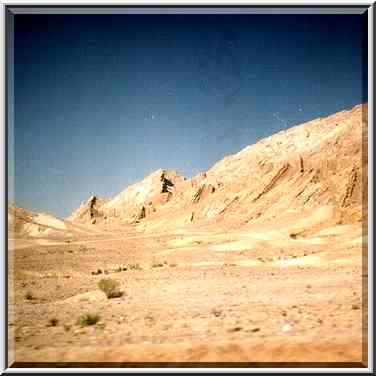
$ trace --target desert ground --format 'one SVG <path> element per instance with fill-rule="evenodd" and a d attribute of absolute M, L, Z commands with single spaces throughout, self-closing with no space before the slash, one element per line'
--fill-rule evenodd
<path fill-rule="evenodd" d="M 54 240 L 24 241 L 11 249 L 9 262 L 14 272 L 9 295 L 14 303 L 9 306 L 10 347 L 15 349 L 14 360 L 24 362 L 65 362 L 69 361 L 114 362 L 361 362 L 363 357 L 362 346 L 364 340 L 362 288 L 362 254 L 361 233 L 359 229 L 344 225 L 335 227 L 318 237 L 298 240 L 286 238 L 281 234 L 250 233 L 208 233 L 199 231 L 146 235 L 138 233 L 131 228 L 95 236 L 94 239 L 64 241 Z M 98 287 L 98 281 L 105 276 L 118 280 L 124 293 L 121 297 L 109 299 Z M 88 313 L 98 314 L 100 318 L 96 325 L 82 326 L 77 321 L 79 316 Z"/>
<path fill-rule="evenodd" d="M 363 192 L 366 185 L 367 162 L 362 153 L 364 108 L 358 107 L 302 125 L 276 135 L 223 160 L 206 173 L 189 180 L 180 177 L 174 172 L 157 171 L 142 182 L 129 187 L 113 199 L 98 199 L 93 196 L 65 220 L 14 208 L 10 212 L 11 220 L 8 244 L 9 277 L 9 356 L 11 362 L 151 362 L 177 364 L 208 363 L 227 364 L 264 362 L 278 364 L 287 363 L 348 363 L 367 364 L 367 305 L 367 214 Z M 103 277 L 118 281 L 118 295 L 110 298 L 98 287 Z M 93 320 L 83 320 L 82 316 L 90 314 Z"/>

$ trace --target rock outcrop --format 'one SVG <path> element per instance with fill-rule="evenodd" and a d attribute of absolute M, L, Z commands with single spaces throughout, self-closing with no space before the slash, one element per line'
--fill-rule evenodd
<path fill-rule="evenodd" d="M 327 208 L 319 213 L 326 213 L 320 220 L 327 225 L 360 221 L 364 215 L 366 203 L 362 188 L 367 180 L 367 158 L 362 151 L 366 150 L 367 120 L 367 105 L 363 104 L 324 118 L 320 118 L 278 133 L 247 147 L 236 154 L 225 157 L 210 169 L 188 180 L 173 171 L 157 170 L 142 181 L 128 187 L 112 199 L 98 203 L 96 200 L 92 207 L 86 203 L 85 215 L 71 216 L 72 221 L 81 218 L 91 222 L 94 217 L 118 218 L 144 224 L 145 227 L 169 229 L 185 226 L 206 226 L 215 225 L 219 229 L 235 228 L 268 222 L 277 224 L 287 221 L 291 218 L 310 217 L 321 208 Z"/>
<path fill-rule="evenodd" d="M 105 218 L 105 214 L 101 209 L 106 202 L 107 201 L 94 195 L 93 194 L 86 202 L 82 202 L 80 206 L 77 210 L 73 212 L 71 216 L 67 218 L 67 220 L 74 221 L 89 223 L 95 224 L 97 221 Z"/>
<path fill-rule="evenodd" d="M 93 196 L 81 205 L 68 219 L 72 221 L 80 221 L 94 223 L 98 223 L 105 219 L 109 221 L 113 218 L 119 218 L 133 222 L 137 222 L 149 216 L 154 213 L 176 196 L 179 191 L 183 190 L 182 186 L 184 186 L 188 184 L 185 178 L 179 175 L 176 171 L 159 169 L 151 174 L 141 181 L 128 187 L 111 199 L 105 200 Z"/>

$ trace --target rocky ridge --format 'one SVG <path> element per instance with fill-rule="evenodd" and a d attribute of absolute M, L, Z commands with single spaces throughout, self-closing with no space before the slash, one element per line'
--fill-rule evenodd
<path fill-rule="evenodd" d="M 296 217 L 311 215 L 321 207 L 325 224 L 344 224 L 363 220 L 364 213 L 362 191 L 361 187 L 366 181 L 367 158 L 364 158 L 362 145 L 366 140 L 367 105 L 359 105 L 351 109 L 323 118 L 319 118 L 280 132 L 245 148 L 236 154 L 228 156 L 218 162 L 210 169 L 188 180 L 173 171 L 157 170 L 142 181 L 127 188 L 118 195 L 99 206 L 99 216 L 109 221 L 115 216 L 131 222 L 144 222 L 144 228 L 171 228 L 196 224 L 205 225 L 215 224 L 219 226 L 230 227 L 245 226 L 267 221 L 281 221 L 284 217 L 288 218 L 293 212 Z M 86 202 L 86 208 L 80 208 L 77 212 L 86 212 L 91 201 Z M 76 213 L 71 218 L 89 219 Z"/>
<path fill-rule="evenodd" d="M 363 153 L 367 140 L 367 103 L 323 118 L 319 118 L 277 133 L 222 159 L 206 172 L 202 172 L 189 180 L 173 170 L 158 169 L 141 181 L 127 187 L 113 198 L 106 199 L 93 195 L 67 218 L 68 223 L 99 225 L 116 221 L 134 224 L 141 230 L 169 230 L 189 226 L 215 226 L 219 229 L 244 228 L 261 224 L 280 225 L 293 219 L 300 223 L 308 220 L 309 225 L 297 225 L 294 232 L 304 234 L 329 226 L 360 222 L 366 215 L 366 200 L 361 187 L 367 184 L 367 157 Z M 9 212 L 17 215 L 14 221 L 15 231 L 38 235 L 46 225 L 38 222 L 38 217 L 14 206 Z M 55 223 L 58 229 L 65 230 Z M 25 228 L 24 223 L 29 223 Z"/>

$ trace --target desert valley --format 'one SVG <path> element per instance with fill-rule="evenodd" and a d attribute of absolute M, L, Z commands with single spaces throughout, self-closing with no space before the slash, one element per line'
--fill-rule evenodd
<path fill-rule="evenodd" d="M 219 161 L 209 170 L 189 179 L 172 170 L 158 170 L 113 197 L 100 197 L 94 192 L 67 219 L 59 219 L 50 214 L 30 212 L 13 204 L 8 207 L 9 328 L 10 359 L 17 362 L 365 362 L 366 329 L 367 237 L 367 104 L 362 105 L 281 131 Z"/>

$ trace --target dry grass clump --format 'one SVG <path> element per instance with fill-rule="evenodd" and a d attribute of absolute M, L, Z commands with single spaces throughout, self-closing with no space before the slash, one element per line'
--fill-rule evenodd
<path fill-rule="evenodd" d="M 156 262 L 152 264 L 152 268 L 164 267 L 164 265 L 165 264 Z"/>
<path fill-rule="evenodd" d="M 103 291 L 106 295 L 108 299 L 113 298 L 122 297 L 123 293 L 120 289 L 120 283 L 116 280 L 109 278 L 103 278 L 99 281 L 98 285 L 101 291 Z"/>
<path fill-rule="evenodd" d="M 86 313 L 88 314 L 81 315 L 78 319 L 78 324 L 82 326 L 87 326 L 94 325 L 100 320 L 100 316 L 98 314 Z"/>

